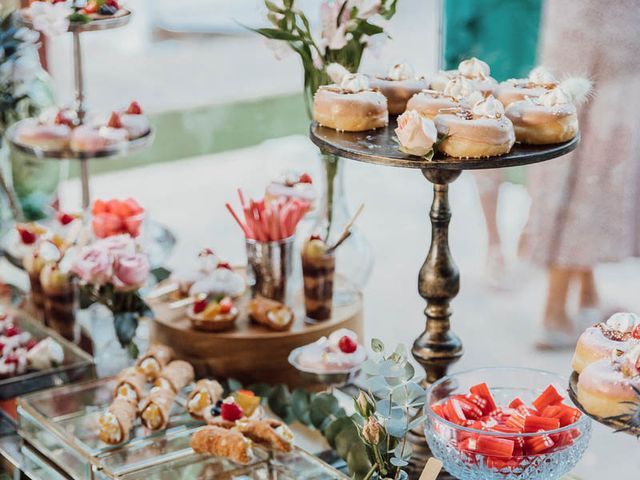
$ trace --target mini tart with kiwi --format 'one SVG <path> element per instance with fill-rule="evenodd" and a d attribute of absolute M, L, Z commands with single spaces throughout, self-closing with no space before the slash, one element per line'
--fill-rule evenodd
<path fill-rule="evenodd" d="M 234 305 L 230 297 L 218 298 L 212 299 L 204 299 L 193 304 L 189 309 L 188 316 L 194 329 L 206 331 L 217 332 L 232 329 L 239 314 L 238 310 Z"/>

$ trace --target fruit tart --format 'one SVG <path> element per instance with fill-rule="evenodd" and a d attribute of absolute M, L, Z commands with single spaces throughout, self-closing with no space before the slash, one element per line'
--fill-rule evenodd
<path fill-rule="evenodd" d="M 323 337 L 311 344 L 305 346 L 301 348 L 296 360 L 297 366 L 300 370 L 315 373 L 341 373 L 348 372 L 358 367 L 365 361 L 367 356 L 364 348 L 358 341 L 357 333 L 347 329 L 340 329 L 331 333 L 328 338 Z"/>
<path fill-rule="evenodd" d="M 295 316 L 290 307 L 280 302 L 260 296 L 258 296 L 250 301 L 247 309 L 250 317 L 253 322 L 275 331 L 285 331 L 290 329 L 293 323 Z"/>
<path fill-rule="evenodd" d="M 229 297 L 219 297 L 209 297 L 195 302 L 189 309 L 188 316 L 194 329 L 213 332 L 218 332 L 232 329 L 239 314 L 238 310 L 234 305 L 233 300 Z"/>
<path fill-rule="evenodd" d="M 422 77 L 416 76 L 412 67 L 406 64 L 396 64 L 391 67 L 386 75 L 376 75 L 369 77 L 369 83 L 372 88 L 381 92 L 387 98 L 388 110 L 390 114 L 400 114 L 404 112 L 407 107 L 407 103 L 409 99 L 422 90 L 428 87 L 427 81 Z"/>

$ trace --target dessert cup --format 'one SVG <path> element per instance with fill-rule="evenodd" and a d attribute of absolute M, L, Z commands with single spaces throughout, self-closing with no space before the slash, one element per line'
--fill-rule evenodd
<path fill-rule="evenodd" d="M 25 256 L 23 263 L 29 278 L 31 291 L 31 301 L 41 317 L 44 309 L 45 300 L 42 285 L 40 280 L 41 272 L 44 266 L 45 262 L 37 252 L 33 251 Z"/>
<path fill-rule="evenodd" d="M 304 299 L 306 315 L 308 323 L 314 323 L 327 320 L 331 318 L 332 311 L 333 291 L 335 272 L 335 253 L 315 255 L 310 254 L 303 249 L 302 256 L 302 264 L 304 291 Z"/>
<path fill-rule="evenodd" d="M 49 263 L 42 270 L 40 277 L 44 299 L 45 320 L 47 325 L 68 340 L 78 343 L 80 338 L 80 331 L 79 324 L 76 323 L 76 311 L 79 307 L 78 293 L 77 286 L 69 274 L 61 271 L 56 263 Z"/>

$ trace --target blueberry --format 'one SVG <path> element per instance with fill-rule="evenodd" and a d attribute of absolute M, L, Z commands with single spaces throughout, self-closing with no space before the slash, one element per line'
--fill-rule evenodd
<path fill-rule="evenodd" d="M 211 415 L 215 417 L 220 416 L 221 412 L 221 408 L 220 407 L 216 405 L 211 408 Z"/>
<path fill-rule="evenodd" d="M 98 10 L 98 13 L 102 15 L 113 15 L 118 11 L 117 7 L 104 4 L 106 5 L 102 5 Z"/>

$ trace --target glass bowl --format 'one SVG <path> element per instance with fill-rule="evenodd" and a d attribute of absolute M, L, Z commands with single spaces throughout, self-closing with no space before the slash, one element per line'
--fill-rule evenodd
<path fill-rule="evenodd" d="M 529 405 L 551 384 L 562 394 L 565 390 L 567 380 L 551 372 L 525 368 L 506 368 L 497 367 L 475 369 L 447 376 L 432 384 L 427 392 L 425 431 L 426 438 L 433 455 L 442 461 L 446 470 L 456 477 L 468 480 L 488 480 L 521 479 L 549 480 L 558 479 L 572 470 L 586 451 L 591 435 L 592 424 L 590 418 L 583 414 L 575 423 L 558 429 L 532 433 L 506 433 L 480 430 L 469 426 L 462 426 L 444 419 L 433 410 L 433 405 L 454 395 L 467 394 L 472 386 L 484 383 L 488 385 L 497 406 L 507 409 L 510 402 L 517 397 Z M 473 446 L 478 446 L 480 437 L 484 445 L 504 439 L 509 440 L 522 447 L 522 454 L 509 456 L 491 456 L 477 451 Z M 531 445 L 546 442 L 537 455 L 527 452 Z"/>

